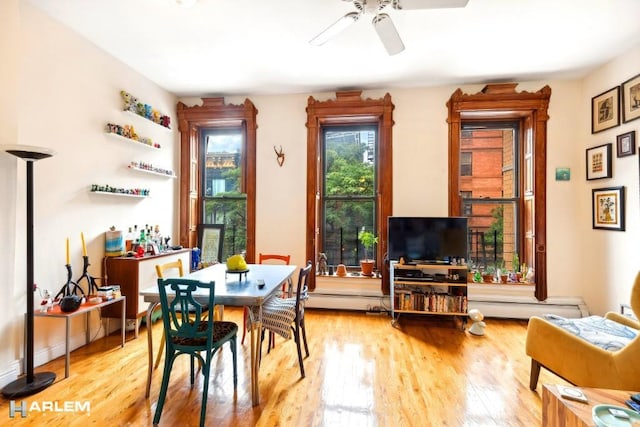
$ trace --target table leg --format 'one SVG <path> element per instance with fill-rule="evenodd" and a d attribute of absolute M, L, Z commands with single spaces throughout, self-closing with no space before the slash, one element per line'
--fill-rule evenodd
<path fill-rule="evenodd" d="M 153 369 L 153 345 L 152 330 L 151 325 L 152 313 L 159 303 L 150 303 L 147 310 L 146 319 L 147 328 L 148 348 L 148 363 L 147 382 L 146 387 L 145 398 L 149 398 L 150 392 L 151 380 Z"/>
<path fill-rule="evenodd" d="M 260 362 L 259 357 L 259 347 L 261 343 L 260 339 L 261 335 L 262 319 L 262 308 L 259 307 L 257 319 L 253 319 L 253 311 L 249 310 L 250 323 L 251 357 L 251 384 L 252 406 L 258 406 L 260 398 L 259 393 L 258 378 Z"/>
<path fill-rule="evenodd" d="M 88 345 L 90 342 L 91 337 L 90 330 L 90 311 L 87 311 L 85 315 L 85 321 L 86 323 L 85 328 L 86 332 L 85 339 L 85 345 Z"/>
<path fill-rule="evenodd" d="M 69 344 L 70 338 L 69 339 L 70 333 L 70 316 L 68 316 L 64 319 L 66 320 L 65 341 L 65 378 L 68 378 L 70 369 L 70 342 Z"/>
<path fill-rule="evenodd" d="M 126 296 L 123 296 L 122 304 L 121 325 L 121 347 L 123 348 L 125 343 L 126 321 Z"/>

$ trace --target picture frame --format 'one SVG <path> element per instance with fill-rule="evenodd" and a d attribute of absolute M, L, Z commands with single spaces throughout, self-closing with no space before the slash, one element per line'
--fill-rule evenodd
<path fill-rule="evenodd" d="M 640 118 L 640 74 L 637 75 L 622 83 L 621 87 L 622 93 L 622 108 L 623 122 L 626 123 Z"/>
<path fill-rule="evenodd" d="M 620 125 L 620 100 L 620 87 L 617 86 L 592 98 L 591 115 L 591 122 L 592 126 L 591 133 L 594 134 L 614 127 Z"/>
<path fill-rule="evenodd" d="M 617 136 L 616 138 L 617 152 L 617 157 L 623 157 L 627 156 L 634 155 L 636 151 L 635 136 L 635 129 Z"/>
<path fill-rule="evenodd" d="M 610 178 L 612 177 L 612 143 L 608 143 L 599 146 L 588 148 L 586 151 L 586 180 L 592 180 Z"/>
<path fill-rule="evenodd" d="M 625 186 L 612 187 L 592 189 L 592 228 L 619 231 L 625 231 Z"/>
<path fill-rule="evenodd" d="M 205 265 L 212 265 L 221 262 L 224 237 L 224 224 L 199 224 L 199 233 L 198 242 L 200 250 L 200 261 Z"/>

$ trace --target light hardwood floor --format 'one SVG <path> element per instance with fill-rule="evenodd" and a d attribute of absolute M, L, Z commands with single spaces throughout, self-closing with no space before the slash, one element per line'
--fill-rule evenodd
<path fill-rule="evenodd" d="M 542 371 L 537 393 L 528 389 L 530 360 L 525 354 L 526 321 L 518 320 L 487 319 L 486 336 L 477 337 L 455 328 L 452 321 L 445 317 L 402 318 L 399 329 L 392 327 L 389 316 L 351 312 L 308 309 L 306 316 L 311 357 L 305 359 L 306 378 L 300 379 L 294 342 L 276 338 L 276 348 L 269 354 L 264 354 L 260 374 L 260 406 L 251 406 L 248 343 L 239 347 L 239 375 L 237 393 L 233 390 L 231 356 L 228 346 L 214 357 L 209 391 L 206 426 L 536 426 L 541 424 L 541 383 L 565 383 L 546 371 Z M 146 330 L 143 326 L 138 340 L 128 333 L 125 348 L 119 348 L 119 333 L 94 342 L 73 352 L 70 377 L 64 380 L 64 357 L 39 367 L 35 371 L 53 371 L 58 375 L 55 384 L 38 394 L 23 399 L 29 407 L 35 402 L 40 406 L 49 401 L 90 403 L 90 413 L 30 412 L 25 420 L 19 415 L 9 420 L 9 400 L 3 399 L 0 404 L 0 426 L 32 426 L 151 426 L 159 391 L 162 369 L 155 371 L 149 400 L 144 397 L 147 361 Z M 192 389 L 189 384 L 187 356 L 175 364 L 160 426 L 198 426 L 201 397 L 202 377 L 198 376 Z M 242 325 L 242 309 L 226 308 L 224 318 Z M 161 321 L 152 326 L 156 347 L 162 332 Z"/>

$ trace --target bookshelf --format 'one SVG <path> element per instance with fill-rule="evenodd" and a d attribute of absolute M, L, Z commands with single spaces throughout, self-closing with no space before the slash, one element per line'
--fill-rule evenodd
<path fill-rule="evenodd" d="M 433 264 L 400 264 L 396 261 L 391 261 L 390 266 L 390 301 L 393 326 L 396 326 L 400 315 L 405 314 L 430 315 L 442 315 L 459 317 L 462 321 L 462 330 L 466 326 L 467 310 L 467 274 L 468 270 L 466 265 Z"/>

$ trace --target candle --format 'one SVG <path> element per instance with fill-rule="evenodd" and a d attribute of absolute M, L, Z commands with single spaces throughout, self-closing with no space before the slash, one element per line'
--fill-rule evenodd
<path fill-rule="evenodd" d="M 70 265 L 70 248 L 69 243 L 70 245 L 69 238 L 67 238 L 66 241 L 66 264 L 69 265 Z"/>
<path fill-rule="evenodd" d="M 83 232 L 81 232 L 82 251 L 82 255 L 85 256 L 87 256 L 87 253 L 85 241 Z"/>

